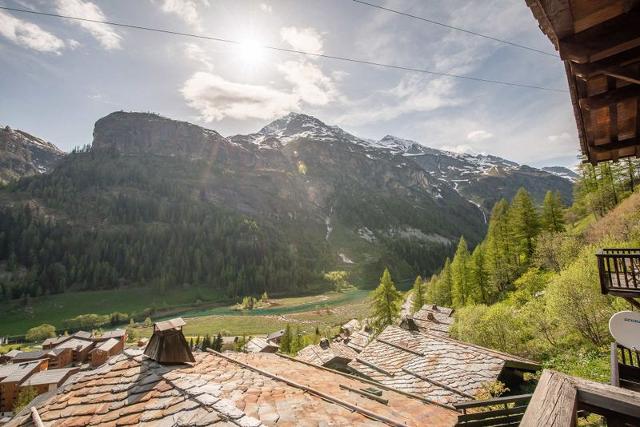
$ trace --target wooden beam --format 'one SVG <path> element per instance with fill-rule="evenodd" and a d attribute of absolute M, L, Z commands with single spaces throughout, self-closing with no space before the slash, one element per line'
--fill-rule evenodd
<path fill-rule="evenodd" d="M 640 46 L 640 12 L 636 9 L 604 22 L 587 30 L 559 39 L 559 51 L 562 59 L 580 63 L 587 63 L 597 61 L 633 48 Z"/>
<path fill-rule="evenodd" d="M 607 143 L 608 144 L 592 145 L 589 146 L 589 151 L 596 153 L 603 153 L 615 150 L 636 146 L 640 146 L 640 140 L 636 137 L 625 140 Z M 629 293 L 633 293 L 639 296 L 640 292 L 634 291 L 629 291 Z M 613 292 L 618 291 L 616 288 Z M 609 291 L 612 292 L 611 288 Z"/>
<path fill-rule="evenodd" d="M 588 63 L 581 64 L 574 62 L 570 62 L 572 72 L 579 77 L 594 75 L 604 69 L 619 67 L 623 68 L 640 62 L 640 47 L 625 51 L 613 56 L 611 56 L 601 60 Z"/>
<path fill-rule="evenodd" d="M 570 380 L 568 376 L 551 370 L 544 370 L 534 393 L 520 424 L 521 427 L 536 427 L 540 426 L 557 427 L 574 426 L 576 421 L 577 403 L 577 390 Z"/>
<path fill-rule="evenodd" d="M 610 381 L 612 386 L 620 387 L 620 384 L 618 358 L 618 348 L 616 342 L 612 342 L 610 352 L 610 359 L 611 379 Z"/>
<path fill-rule="evenodd" d="M 587 111 L 606 107 L 612 104 L 624 101 L 628 99 L 640 96 L 640 85 L 628 85 L 623 87 L 611 90 L 601 94 L 579 99 L 579 104 L 582 109 Z"/>

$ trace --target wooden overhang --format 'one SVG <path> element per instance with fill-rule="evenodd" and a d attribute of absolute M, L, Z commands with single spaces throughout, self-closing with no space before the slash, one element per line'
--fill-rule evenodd
<path fill-rule="evenodd" d="M 640 0 L 526 0 L 541 28 L 554 45 L 565 65 L 582 151 L 590 163 L 595 164 L 605 161 L 640 155 Z"/>

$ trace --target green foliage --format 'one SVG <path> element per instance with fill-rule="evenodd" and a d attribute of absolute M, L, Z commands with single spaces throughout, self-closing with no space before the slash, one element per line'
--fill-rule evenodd
<path fill-rule="evenodd" d="M 14 413 L 18 413 L 21 409 L 28 405 L 34 398 L 38 396 L 37 390 L 31 386 L 27 386 L 29 387 L 24 387 L 20 389 L 17 395 L 15 403 L 13 409 Z"/>
<path fill-rule="evenodd" d="M 284 333 L 281 338 L 279 347 L 279 351 L 283 353 L 289 354 L 291 351 L 293 338 L 290 324 L 287 323 Z"/>
<path fill-rule="evenodd" d="M 211 348 L 216 351 L 218 352 L 222 351 L 223 341 L 223 339 L 221 333 L 219 332 L 216 337 L 213 341 L 211 345 Z"/>
<path fill-rule="evenodd" d="M 541 216 L 541 223 L 542 229 L 551 232 L 562 232 L 565 228 L 565 224 L 563 212 L 563 208 L 561 196 L 559 192 L 547 191 L 543 204 Z"/>
<path fill-rule="evenodd" d="M 25 339 L 30 342 L 36 342 L 43 341 L 48 338 L 55 337 L 56 335 L 56 330 L 54 326 L 49 324 L 42 324 L 42 325 L 34 327 L 28 330 L 26 334 Z"/>
<path fill-rule="evenodd" d="M 65 320 L 63 323 L 64 328 L 69 329 L 95 329 L 110 323 L 111 319 L 110 315 L 100 315 L 91 313 L 93 314 L 87 314 L 79 315 L 73 318 Z"/>
<path fill-rule="evenodd" d="M 143 324 L 144 327 L 149 327 L 153 326 L 153 322 L 150 317 L 146 317 Z"/>
<path fill-rule="evenodd" d="M 127 341 L 131 343 L 132 342 L 136 342 L 138 339 L 138 333 L 135 327 L 131 325 L 128 325 L 126 329 L 127 337 Z"/>
<path fill-rule="evenodd" d="M 401 293 L 397 290 L 388 269 L 385 269 L 381 278 L 379 285 L 372 294 L 372 307 L 371 318 L 373 328 L 377 331 L 381 331 L 387 326 L 393 323 L 399 316 L 401 308 L 402 297 Z"/>
<path fill-rule="evenodd" d="M 349 272 L 343 271 L 332 271 L 324 274 L 324 279 L 329 282 L 332 283 L 336 292 L 342 292 L 353 286 L 348 283 Z"/>
<path fill-rule="evenodd" d="M 475 301 L 475 293 L 472 284 L 470 262 L 470 256 L 465 239 L 461 237 L 452 263 L 451 264 L 452 285 L 451 289 L 452 303 L 453 307 L 459 307 Z"/>
<path fill-rule="evenodd" d="M 426 305 L 425 285 L 424 281 L 421 276 L 417 276 L 414 282 L 412 293 L 412 312 L 414 313 L 420 310 L 425 303 Z"/>
<path fill-rule="evenodd" d="M 534 247 L 534 240 L 537 235 L 540 228 L 540 220 L 535 206 L 529 194 L 524 188 L 520 188 L 513 199 L 510 211 L 511 226 L 513 230 L 513 234 L 517 247 L 519 259 L 528 259 L 533 255 Z"/>
<path fill-rule="evenodd" d="M 246 296 L 242 298 L 241 308 L 244 310 L 253 310 L 254 308 L 257 304 L 257 299 L 252 296 Z"/>

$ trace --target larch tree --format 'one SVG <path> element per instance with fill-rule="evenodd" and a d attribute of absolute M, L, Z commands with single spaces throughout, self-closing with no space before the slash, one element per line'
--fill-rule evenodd
<path fill-rule="evenodd" d="M 451 272 L 452 282 L 451 293 L 452 303 L 454 307 L 460 307 L 465 305 L 473 300 L 472 296 L 470 266 L 470 257 L 466 241 L 463 236 L 461 237 L 454 257 L 451 266 Z"/>
<path fill-rule="evenodd" d="M 293 340 L 291 326 L 287 323 L 284 333 L 281 338 L 280 342 L 279 347 L 280 352 L 285 353 L 290 353 Z"/>
<path fill-rule="evenodd" d="M 486 260 L 484 250 L 484 245 L 478 245 L 473 252 L 470 259 L 470 270 L 472 285 L 471 287 L 473 291 L 475 302 L 489 303 L 495 293 L 490 284 L 489 273 L 486 266 Z"/>
<path fill-rule="evenodd" d="M 529 193 L 524 188 L 520 188 L 513 199 L 510 211 L 510 215 L 512 222 L 513 232 L 518 244 L 520 257 L 524 256 L 524 260 L 519 261 L 529 260 L 533 254 L 534 250 L 534 239 L 538 233 L 540 228 L 540 222 L 538 213 Z"/>
<path fill-rule="evenodd" d="M 502 199 L 494 205 L 489 223 L 488 231 L 486 239 L 486 258 L 487 268 L 492 286 L 499 291 L 504 291 L 508 285 L 514 278 L 516 274 L 517 266 L 516 256 L 512 253 L 513 243 L 513 232 L 511 228 L 510 215 L 510 206 L 506 200 Z"/>
<path fill-rule="evenodd" d="M 372 324 L 375 330 L 379 332 L 396 321 L 400 314 L 402 297 L 400 292 L 396 288 L 388 269 L 385 268 L 378 287 L 374 291 L 372 297 Z"/>
<path fill-rule="evenodd" d="M 425 285 L 424 281 L 421 276 L 417 276 L 414 283 L 413 287 L 412 302 L 412 312 L 414 313 L 420 310 L 426 302 L 426 298 Z"/>
<path fill-rule="evenodd" d="M 543 229 L 555 233 L 564 231 L 565 227 L 564 224 L 565 224 L 563 211 L 563 207 L 560 193 L 558 192 L 547 191 L 544 199 L 541 217 L 541 224 Z"/>
<path fill-rule="evenodd" d="M 448 307 L 452 305 L 452 300 L 451 293 L 452 285 L 451 262 L 450 258 L 446 258 L 444 266 L 437 279 L 434 285 L 434 301 L 429 301 L 439 305 Z"/>

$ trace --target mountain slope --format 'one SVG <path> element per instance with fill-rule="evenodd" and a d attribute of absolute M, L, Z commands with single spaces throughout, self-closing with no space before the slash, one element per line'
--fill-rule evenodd
<path fill-rule="evenodd" d="M 390 266 L 398 280 L 434 273 L 462 234 L 473 245 L 481 239 L 486 227 L 486 203 L 481 191 L 466 190 L 490 185 L 485 177 L 493 178 L 506 188 L 517 187 L 516 174 L 491 173 L 493 166 L 531 175 L 530 187 L 548 185 L 563 190 L 571 184 L 559 177 L 493 157 L 461 157 L 388 136 L 379 141 L 366 141 L 310 116 L 293 113 L 275 121 L 254 134 L 225 137 L 212 130 L 150 114 L 115 112 L 97 121 L 91 150 L 68 155 L 52 173 L 23 179 L 0 194 L 0 228 L 7 233 L 0 243 L 0 260 L 12 260 L 14 277 L 9 285 L 11 296 L 78 289 L 90 289 L 153 283 L 160 288 L 185 284 L 203 284 L 232 295 L 295 290 L 320 279 L 323 270 L 348 269 L 356 283 L 372 284 L 385 266 Z M 468 179 L 468 186 L 455 179 Z M 44 248 L 35 254 L 30 248 Z M 449 161 L 454 167 L 443 167 Z"/>
<path fill-rule="evenodd" d="M 6 183 L 10 181 L 18 179 L 24 176 L 30 176 L 49 171 L 65 154 L 54 145 L 20 130 L 14 130 L 7 126 L 4 128 L 0 128 L 0 184 Z"/>

